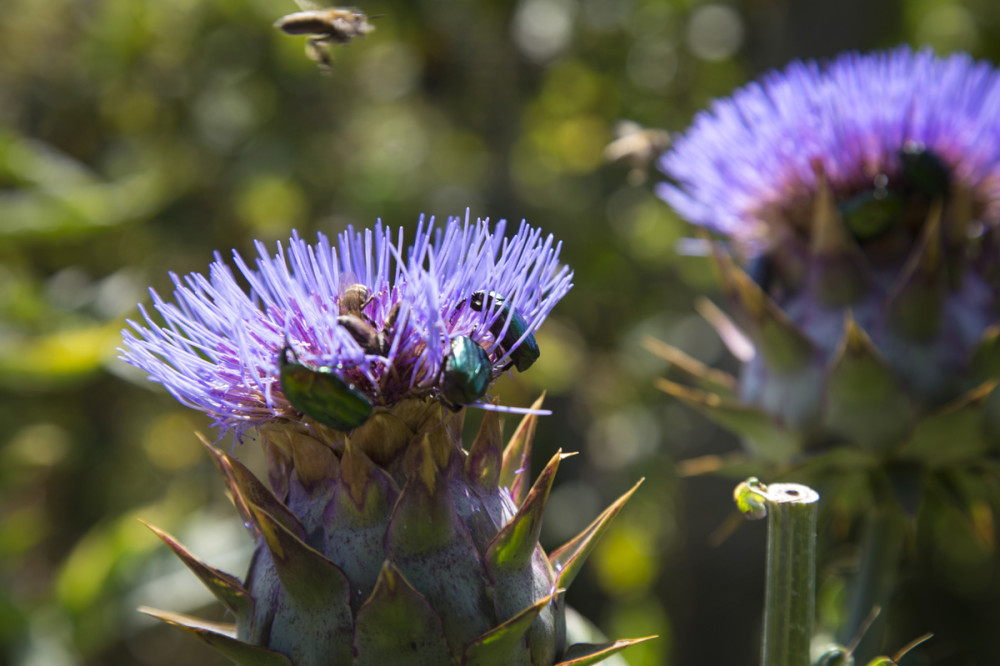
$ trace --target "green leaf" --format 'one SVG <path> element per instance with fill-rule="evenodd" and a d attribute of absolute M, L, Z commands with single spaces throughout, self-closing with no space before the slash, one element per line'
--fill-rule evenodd
<path fill-rule="evenodd" d="M 351 589 L 345 574 L 323 555 L 303 542 L 275 519 L 255 507 L 251 506 L 256 522 L 269 551 L 281 584 L 281 593 L 270 630 L 269 645 L 291 655 L 294 661 L 301 664 L 350 663 L 353 619 L 349 603 Z"/>
<path fill-rule="evenodd" d="M 827 386 L 827 397 L 824 419 L 828 428 L 862 449 L 875 452 L 886 452 L 903 440 L 913 420 L 914 411 L 897 375 L 877 350 L 869 338 L 849 314 L 846 322 L 843 340 L 830 368 Z"/>
<path fill-rule="evenodd" d="M 564 590 L 558 590 L 548 597 L 544 598 L 475 640 L 466 651 L 463 666 L 513 666 L 517 664 L 530 664 L 531 655 L 524 637 L 529 628 L 544 608 L 554 601 Z"/>
<path fill-rule="evenodd" d="M 213 648 L 238 666 L 294 666 L 292 661 L 285 655 L 279 652 L 240 641 L 233 636 L 229 626 L 212 623 L 181 614 L 144 607 L 140 607 L 139 611 L 186 631 Z"/>
<path fill-rule="evenodd" d="M 416 666 L 440 666 L 452 662 L 441 619 L 426 599 L 413 588 L 399 570 L 387 561 L 383 565 L 373 593 L 357 613 L 354 647 L 357 654 L 356 662 L 344 661 L 359 666 L 382 666 L 390 664 L 406 664 Z"/>
<path fill-rule="evenodd" d="M 196 557 L 169 534 L 143 521 L 140 521 L 165 543 L 199 579 L 226 608 L 239 618 L 243 618 L 252 612 L 253 600 L 241 582 L 233 576 L 207 565 Z"/>
<path fill-rule="evenodd" d="M 462 654 L 466 646 L 493 626 L 493 605 L 488 593 L 489 578 L 468 530 L 458 516 L 449 486 L 453 482 L 466 489 L 463 471 L 457 457 L 453 457 L 444 471 L 437 468 L 426 437 L 418 453 L 417 472 L 409 478 L 398 499 L 385 538 L 385 548 L 388 558 L 414 587 L 422 594 L 441 617 L 451 653 Z"/>
<path fill-rule="evenodd" d="M 657 387 L 700 412 L 715 422 L 742 437 L 752 455 L 763 462 L 776 463 L 785 463 L 800 451 L 801 446 L 796 436 L 775 421 L 772 416 L 752 406 L 725 400 L 716 395 L 688 387 L 660 378 L 657 382 Z"/>
<path fill-rule="evenodd" d="M 531 450 L 536 430 L 538 418 L 538 414 L 529 414 L 524 417 L 504 450 L 499 483 L 503 487 L 509 489 L 515 504 L 519 505 L 523 503 L 525 495 L 529 487 Z M 543 393 L 530 408 L 534 409 L 540 409 L 545 397 Z"/>
<path fill-rule="evenodd" d="M 989 448 L 984 425 L 984 404 L 995 387 L 993 382 L 972 390 L 918 423 L 910 439 L 901 449 L 898 454 L 900 458 L 918 461 L 931 468 L 955 464 L 980 456 Z"/>
<path fill-rule="evenodd" d="M 649 636 L 641 638 L 620 640 L 612 642 L 599 644 L 576 644 L 569 647 L 561 660 L 554 666 L 587 666 L 598 663 L 617 653 L 634 645 L 654 639 L 659 636 Z"/>
<path fill-rule="evenodd" d="M 550 554 L 549 560 L 557 574 L 557 584 L 563 588 L 567 588 L 573 581 L 600 538 L 604 534 L 611 523 L 645 479 L 641 479 L 634 486 L 600 514 L 593 522 L 578 535 Z"/>

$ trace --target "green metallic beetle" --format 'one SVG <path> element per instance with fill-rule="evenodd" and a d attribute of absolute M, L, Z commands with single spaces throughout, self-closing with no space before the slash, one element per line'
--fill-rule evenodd
<path fill-rule="evenodd" d="M 312 369 L 288 358 L 290 350 L 286 345 L 279 358 L 280 380 L 281 389 L 289 403 L 302 414 L 337 430 L 349 431 L 365 423 L 372 413 L 373 407 L 369 399 L 352 385 L 336 374 L 330 368 Z"/>
<path fill-rule="evenodd" d="M 947 198 L 950 192 L 951 180 L 949 169 L 936 153 L 919 144 L 911 143 L 906 145 L 899 152 L 900 174 L 891 180 L 884 174 L 877 175 L 874 180 L 874 187 L 859 194 L 840 204 L 838 208 L 846 225 L 856 240 L 867 241 L 876 238 L 894 227 L 914 198 L 926 204 Z"/>
<path fill-rule="evenodd" d="M 511 349 L 527 330 L 528 325 L 524 318 L 514 309 L 506 304 L 503 296 L 494 292 L 477 291 L 472 294 L 470 305 L 473 310 L 481 311 L 485 308 L 491 308 L 495 302 L 500 306 L 502 314 L 495 319 L 490 329 L 493 334 L 498 337 L 509 318 L 510 322 L 505 333 L 498 343 L 503 352 L 509 352 L 511 362 L 501 370 L 506 371 L 512 364 L 520 373 L 526 370 L 540 357 L 540 351 L 533 334 L 528 334 L 515 349 Z"/>
<path fill-rule="evenodd" d="M 493 378 L 491 362 L 487 353 L 478 343 L 468 336 L 459 336 L 452 339 L 450 345 L 450 352 L 445 358 L 442 368 L 440 385 L 442 401 L 450 408 L 456 411 L 463 405 L 475 402 L 485 394 L 490 382 Z"/>
<path fill-rule="evenodd" d="M 930 202 L 946 198 L 950 194 L 951 184 L 951 176 L 949 168 L 937 153 L 918 143 L 911 143 L 904 146 L 900 152 L 899 157 L 902 168 L 902 185 L 908 194 L 917 194 Z"/>
<path fill-rule="evenodd" d="M 889 190 L 884 187 L 877 187 L 851 198 L 839 205 L 838 209 L 847 228 L 855 240 L 862 242 L 873 239 L 890 230 L 896 223 L 904 207 L 904 198 L 901 193 Z"/>

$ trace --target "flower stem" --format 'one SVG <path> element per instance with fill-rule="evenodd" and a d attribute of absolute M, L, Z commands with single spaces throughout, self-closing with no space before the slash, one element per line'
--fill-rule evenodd
<path fill-rule="evenodd" d="M 894 586 L 902 536 L 896 513 L 884 507 L 876 506 L 867 514 L 861 545 L 859 570 L 851 582 L 847 621 L 841 629 L 840 639 L 845 645 L 856 641 L 855 656 L 862 664 L 879 650 L 880 634 L 877 627 L 868 630 L 863 637 L 858 635 L 871 617 L 874 608 L 884 606 L 888 599 Z"/>
<path fill-rule="evenodd" d="M 798 484 L 770 484 L 766 492 L 769 540 L 768 547 L 762 666 L 808 666 L 810 662 L 810 642 L 812 637 L 815 611 L 816 552 L 816 530 L 819 495 L 809 487 Z"/>

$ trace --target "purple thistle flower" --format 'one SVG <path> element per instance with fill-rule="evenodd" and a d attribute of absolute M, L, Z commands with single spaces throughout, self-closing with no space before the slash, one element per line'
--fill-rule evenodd
<path fill-rule="evenodd" d="M 713 102 L 709 111 L 698 113 L 691 128 L 660 158 L 660 167 L 674 182 L 661 184 L 658 193 L 687 220 L 740 241 L 751 249 L 758 249 L 770 226 L 783 220 L 802 230 L 818 187 L 816 171 L 821 170 L 838 202 L 872 187 L 875 177 L 892 179 L 900 172 L 900 151 L 909 144 L 932 151 L 949 170 L 952 178 L 972 191 L 979 218 L 994 226 L 1000 217 L 1000 75 L 991 65 L 961 53 L 941 58 L 926 49 L 915 53 L 903 46 L 891 52 L 868 54 L 847 53 L 822 66 L 813 61 L 794 63 L 736 91 L 731 97 Z"/>
<path fill-rule="evenodd" d="M 800 442 L 772 455 L 776 461 L 791 452 L 847 441 L 868 451 L 897 452 L 920 431 L 921 419 L 945 405 L 973 405 L 972 396 L 987 395 L 996 384 L 995 367 L 985 362 L 996 350 L 1000 219 L 1000 71 L 963 53 L 944 57 L 903 47 L 888 52 L 842 55 L 825 64 L 796 62 L 713 103 L 660 159 L 659 166 L 671 181 L 659 185 L 659 193 L 682 217 L 728 238 L 705 243 L 716 263 L 736 321 L 714 312 L 710 319 L 746 362 L 736 389 L 740 400 L 773 416 L 782 429 L 795 432 Z"/>
<path fill-rule="evenodd" d="M 367 397 L 375 407 L 389 407 L 407 398 L 440 397 L 439 375 L 453 338 L 467 335 L 487 351 L 494 380 L 508 364 L 512 353 L 541 326 L 549 312 L 571 287 L 572 271 L 559 263 L 560 244 L 523 222 L 513 237 L 505 238 L 506 223 L 500 220 L 492 231 L 486 219 L 473 224 L 453 217 L 441 228 L 421 219 L 413 243 L 403 252 L 404 230 L 395 235 L 381 224 L 360 233 L 349 227 L 333 246 L 323 234 L 311 245 L 296 234 L 273 256 L 262 243 L 255 243 L 259 256 L 252 267 L 234 250 L 232 263 L 251 289 L 247 293 L 218 252 L 207 276 L 195 273 L 182 278 L 173 274 L 174 302 L 167 301 L 151 290 L 156 317 L 139 304 L 145 324 L 129 321 L 132 330 L 124 329 L 123 360 L 145 371 L 182 403 L 211 415 L 219 429 L 241 433 L 275 419 L 302 420 L 281 390 L 279 359 L 286 347 L 298 362 L 313 370 L 333 372 Z M 381 342 L 373 347 L 362 343 L 337 318 L 347 314 L 355 315 Z M 504 307 L 473 309 L 469 299 L 478 290 L 502 295 Z M 526 327 L 515 344 L 504 336 L 517 313 Z M 349 292 L 361 293 L 362 301 L 349 307 Z M 495 324 L 502 316 L 507 318 L 502 327 Z"/>

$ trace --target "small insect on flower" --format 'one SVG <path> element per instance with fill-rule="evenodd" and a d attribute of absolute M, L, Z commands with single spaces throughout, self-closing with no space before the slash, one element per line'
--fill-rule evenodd
<path fill-rule="evenodd" d="M 878 174 L 873 179 L 871 189 L 854 196 L 837 206 L 838 211 L 843 219 L 845 227 L 856 241 L 865 241 L 874 239 L 890 229 L 900 216 L 904 202 L 902 195 L 897 191 L 889 188 L 889 177 L 884 174 Z"/>
<path fill-rule="evenodd" d="M 329 368 L 312 369 L 300 363 L 289 360 L 290 349 L 286 346 L 281 352 L 278 363 L 280 371 L 280 386 L 288 402 L 301 413 L 337 430 L 349 431 L 365 423 L 372 413 L 373 406 L 366 396 L 361 393 L 352 385 L 337 375 Z"/>
<path fill-rule="evenodd" d="M 571 286 L 572 271 L 559 262 L 560 244 L 523 222 L 508 238 L 505 224 L 453 219 L 442 225 L 421 221 L 411 246 L 404 246 L 403 234 L 380 225 L 364 231 L 347 230 L 333 243 L 321 233 L 313 244 L 295 234 L 275 252 L 256 242 L 258 257 L 252 262 L 233 252 L 235 271 L 217 254 L 208 275 L 173 276 L 175 290 L 172 302 L 153 292 L 153 312 L 140 308 L 144 322 L 129 322 L 131 329 L 124 332 L 123 359 L 146 372 L 184 404 L 208 413 L 220 427 L 238 435 L 263 425 L 269 430 L 304 421 L 324 423 L 341 431 L 359 427 L 376 410 L 412 410 L 417 403 L 439 412 L 440 404 L 497 408 L 501 405 L 479 403 L 500 370 L 523 344 L 534 345 L 532 335 Z M 490 311 L 474 310 L 467 295 L 481 291 L 491 307 Z M 487 300 L 484 294 L 515 294 L 515 300 Z"/>
<path fill-rule="evenodd" d="M 321 8 L 306 0 L 295 0 L 303 10 L 282 17 L 275 22 L 275 27 L 290 35 L 310 35 L 306 48 L 306 55 L 328 70 L 332 65 L 332 58 L 327 47 L 337 44 L 346 44 L 356 37 L 363 37 L 374 29 L 367 16 L 357 8 L 343 8 L 333 7 Z"/>
<path fill-rule="evenodd" d="M 907 209 L 924 210 L 931 202 L 947 200 L 951 184 L 951 173 L 938 154 L 918 142 L 907 142 L 898 153 L 899 174 L 891 178 L 887 173 L 879 173 L 872 180 L 872 187 L 836 206 L 854 240 L 861 242 L 875 239 L 891 229 L 899 222 L 916 217 L 918 223 L 924 221 L 919 216 L 907 215 Z"/>
<path fill-rule="evenodd" d="M 367 354 L 387 355 L 389 348 L 389 342 L 384 332 L 376 330 L 368 321 L 354 314 L 339 315 L 336 322 L 344 328 Z"/>
<path fill-rule="evenodd" d="M 342 315 L 350 315 L 361 316 L 364 309 L 374 298 L 369 288 L 365 285 L 361 283 L 352 275 L 341 275 L 341 281 L 342 287 L 338 296 L 337 304 L 339 311 Z"/>
<path fill-rule="evenodd" d="M 471 337 L 462 335 L 451 339 L 449 354 L 445 357 L 441 373 L 441 401 L 454 411 L 458 411 L 462 405 L 474 403 L 485 394 L 492 378 L 492 365 L 486 351 Z"/>
<path fill-rule="evenodd" d="M 951 174 L 948 167 L 937 153 L 929 149 L 920 142 L 906 142 L 899 155 L 902 168 L 903 187 L 910 193 L 918 195 L 930 201 L 947 198 L 951 184 Z"/>
<path fill-rule="evenodd" d="M 507 304 L 504 297 L 494 292 L 476 291 L 470 299 L 470 306 L 473 310 L 482 311 L 484 307 L 491 309 L 496 306 L 501 310 L 501 314 L 492 323 L 490 330 L 499 341 L 500 348 L 506 352 L 510 351 L 511 362 L 502 370 L 506 371 L 510 366 L 515 366 L 520 373 L 526 370 L 540 357 L 540 350 L 533 335 L 529 334 L 523 339 L 520 345 L 514 348 L 515 343 L 522 338 L 528 329 L 527 322 L 518 312 Z"/>

